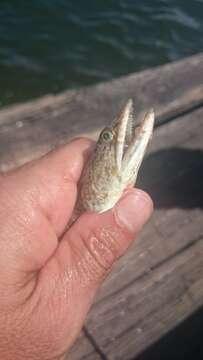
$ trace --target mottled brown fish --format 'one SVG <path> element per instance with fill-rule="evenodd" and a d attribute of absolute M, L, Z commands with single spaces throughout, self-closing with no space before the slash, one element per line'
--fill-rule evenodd
<path fill-rule="evenodd" d="M 154 123 L 154 112 L 152 109 L 147 113 L 139 126 L 134 126 L 133 107 L 133 103 L 130 99 L 121 113 L 111 126 L 103 129 L 99 137 L 92 155 L 86 167 L 81 180 L 78 200 L 76 208 L 81 213 L 82 211 L 89 210 L 99 213 L 109 210 L 114 206 L 121 196 L 126 187 L 135 184 L 138 172 L 144 156 L 147 146 L 152 135 Z"/>

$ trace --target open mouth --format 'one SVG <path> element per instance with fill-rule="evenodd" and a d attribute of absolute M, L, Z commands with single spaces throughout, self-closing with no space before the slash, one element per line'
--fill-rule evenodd
<path fill-rule="evenodd" d="M 136 169 L 138 170 L 141 163 L 147 147 L 149 141 L 152 136 L 153 129 L 154 123 L 154 113 L 153 109 L 146 113 L 145 117 L 139 125 L 135 126 L 134 122 L 133 111 L 133 101 L 130 99 L 127 103 L 124 109 L 116 121 L 114 126 L 116 129 L 117 134 L 116 149 L 116 160 L 117 166 L 119 171 L 124 171 L 132 169 Z"/>

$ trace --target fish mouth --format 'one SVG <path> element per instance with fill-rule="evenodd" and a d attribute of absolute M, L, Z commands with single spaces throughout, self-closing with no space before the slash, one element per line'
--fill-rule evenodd
<path fill-rule="evenodd" d="M 116 164 L 119 172 L 124 171 L 138 171 L 145 153 L 148 144 L 150 139 L 151 139 L 154 125 L 154 110 L 152 109 L 148 111 L 139 125 L 135 127 L 134 121 L 133 106 L 133 102 L 130 98 L 127 103 L 116 122 L 114 128 L 115 126 L 117 136 L 116 143 Z"/>

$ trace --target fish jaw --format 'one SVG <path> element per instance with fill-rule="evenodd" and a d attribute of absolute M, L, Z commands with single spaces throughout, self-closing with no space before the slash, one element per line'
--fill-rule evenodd
<path fill-rule="evenodd" d="M 134 184 L 148 144 L 153 132 L 154 120 L 154 114 L 153 110 L 148 112 L 139 126 L 133 129 L 132 120 L 133 105 L 132 100 L 129 100 L 119 117 L 113 122 L 112 126 L 103 130 L 96 144 L 95 150 L 92 155 L 86 168 L 81 180 L 78 201 L 80 208 L 100 213 L 104 212 L 112 208 L 120 198 L 124 190 L 130 185 Z"/>
<path fill-rule="evenodd" d="M 134 136 L 125 153 L 123 157 L 122 164 L 122 179 L 123 183 L 131 184 L 135 184 L 136 178 L 147 148 L 149 142 L 152 136 L 154 125 L 155 114 L 152 108 L 145 116 L 140 125 L 134 129 Z"/>

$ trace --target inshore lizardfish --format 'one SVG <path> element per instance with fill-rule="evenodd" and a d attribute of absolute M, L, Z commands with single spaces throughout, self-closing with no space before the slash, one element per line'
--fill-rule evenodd
<path fill-rule="evenodd" d="M 118 117 L 113 122 L 111 126 L 103 129 L 101 133 L 81 179 L 79 187 L 79 194 L 76 206 L 76 213 L 77 215 L 86 210 L 102 213 L 110 209 L 114 206 L 121 196 L 126 187 L 135 185 L 137 175 L 145 153 L 148 143 L 152 136 L 154 124 L 154 111 L 150 110 L 138 126 L 134 125 L 133 103 L 130 99 Z"/>

